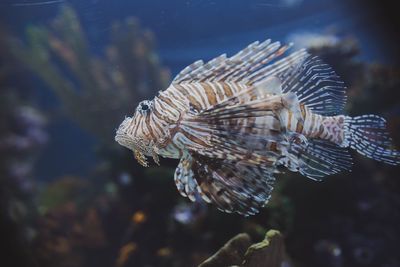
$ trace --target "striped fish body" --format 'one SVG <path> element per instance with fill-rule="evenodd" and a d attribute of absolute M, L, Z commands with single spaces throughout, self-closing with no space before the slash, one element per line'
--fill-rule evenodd
<path fill-rule="evenodd" d="M 257 213 L 269 200 L 275 179 L 273 175 L 285 169 L 297 172 L 311 179 L 320 180 L 326 176 L 350 169 L 352 160 L 347 148 L 351 148 L 372 159 L 395 165 L 399 163 L 399 153 L 391 147 L 391 141 L 385 129 L 385 119 L 375 115 L 365 115 L 357 117 L 351 117 L 341 114 L 346 100 L 344 84 L 331 68 L 316 57 L 312 57 L 303 49 L 284 57 L 283 55 L 290 47 L 268 40 L 261 43 L 255 42 L 228 59 L 225 54 L 213 59 L 205 64 L 201 61 L 197 61 L 181 71 L 166 90 L 162 91 L 151 101 L 147 100 L 140 103 L 133 117 L 126 118 L 117 130 L 116 141 L 134 151 L 137 159 L 142 165 L 147 166 L 146 156 L 152 156 L 157 164 L 159 156 L 181 159 L 175 173 L 175 182 L 179 192 L 193 201 L 199 196 L 205 201 L 213 203 L 224 212 L 236 212 L 247 216 Z"/>
<path fill-rule="evenodd" d="M 194 145 L 198 143 L 205 147 L 207 146 L 206 142 L 202 142 L 200 137 L 205 134 L 209 134 L 209 128 L 202 132 L 201 127 L 196 128 L 190 127 L 183 127 L 179 124 L 182 117 L 186 114 L 192 112 L 197 112 L 208 109 L 222 102 L 239 93 L 248 89 L 245 84 L 224 82 L 217 82 L 213 83 L 209 82 L 184 83 L 177 85 L 171 85 L 167 90 L 163 92 L 154 100 L 157 106 L 161 107 L 165 110 L 173 110 L 175 114 L 165 114 L 170 117 L 164 120 L 169 120 L 168 131 L 171 134 L 167 137 L 168 141 L 164 149 L 160 149 L 159 154 L 165 157 L 176 158 L 181 158 L 185 152 L 187 143 L 194 141 Z M 232 131 L 236 131 L 244 134 L 250 130 L 254 133 L 264 136 L 272 135 L 271 131 L 275 133 L 281 129 L 279 120 L 272 110 L 263 116 L 244 118 L 226 118 L 221 122 Z M 247 147 L 259 145 L 255 140 L 251 139 L 247 141 Z M 252 129 L 251 125 L 255 122 L 264 126 Z"/>
<path fill-rule="evenodd" d="M 236 131 L 244 135 L 250 131 L 254 135 L 265 137 L 271 137 L 270 141 L 259 142 L 255 139 L 249 138 L 246 142 L 245 146 L 250 150 L 270 151 L 271 161 L 276 161 L 278 157 L 284 156 L 283 154 L 285 147 L 282 148 L 276 140 L 276 135 L 284 135 L 289 132 L 303 135 L 307 138 L 317 138 L 330 141 L 339 145 L 343 142 L 344 134 L 343 130 L 344 116 L 325 116 L 314 113 L 301 103 L 298 103 L 301 111 L 303 120 L 296 117 L 290 109 L 286 108 L 278 108 L 275 110 L 269 110 L 264 116 L 233 118 L 228 117 L 222 121 L 228 127 L 230 131 Z M 208 109 L 239 93 L 249 89 L 245 84 L 222 82 L 202 82 L 198 83 L 185 83 L 178 85 L 172 85 L 155 100 L 155 104 L 167 112 L 168 119 L 159 116 L 159 112 L 152 115 L 156 117 L 153 121 L 164 120 L 169 121 L 169 125 L 160 125 L 156 128 L 160 129 L 165 126 L 170 129 L 179 128 L 170 132 L 174 135 L 166 137 L 169 141 L 164 148 L 159 150 L 159 155 L 170 158 L 181 158 L 186 149 L 184 145 L 191 141 L 202 142 L 196 137 L 202 135 L 201 128 L 187 130 L 178 126 L 180 119 L 186 113 L 193 109 L 199 111 Z M 270 94 L 266 94 L 265 99 L 274 97 L 276 95 Z M 175 112 L 168 114 L 168 110 Z M 262 126 L 256 128 L 254 125 Z M 207 144 L 201 143 L 204 147 Z M 206 129 L 205 134 L 209 133 Z M 220 157 L 226 157 L 225 154 Z"/>

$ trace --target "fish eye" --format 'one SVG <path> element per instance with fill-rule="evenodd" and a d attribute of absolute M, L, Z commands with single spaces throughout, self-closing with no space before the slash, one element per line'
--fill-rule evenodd
<path fill-rule="evenodd" d="M 150 108 L 149 107 L 147 104 L 142 104 L 141 107 L 142 110 L 144 111 Z"/>
<path fill-rule="evenodd" d="M 138 106 L 138 111 L 142 113 L 146 113 L 147 112 L 151 109 L 152 105 L 152 102 L 148 100 L 143 100 L 145 101 L 140 102 Z"/>

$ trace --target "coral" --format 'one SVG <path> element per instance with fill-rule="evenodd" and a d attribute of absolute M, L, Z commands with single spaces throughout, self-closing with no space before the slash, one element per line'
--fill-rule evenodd
<path fill-rule="evenodd" d="M 65 176 L 46 185 L 39 193 L 37 199 L 40 216 L 37 216 L 35 226 L 37 234 L 33 241 L 32 250 L 36 256 L 35 257 L 40 266 L 75 267 L 91 265 L 98 261 L 103 261 L 107 266 L 108 254 L 102 254 L 103 250 L 109 249 L 109 237 L 106 232 L 105 221 L 100 200 L 105 197 L 107 198 L 105 190 L 101 192 L 91 193 L 92 188 L 95 187 L 90 181 L 71 176 Z"/>
<path fill-rule="evenodd" d="M 30 101 L 29 91 L 20 76 L 25 74 L 7 50 L 8 34 L 0 29 L 0 229 L 2 253 L 2 261 L 11 264 L 8 266 L 34 266 L 28 246 L 35 234 L 32 224 L 32 218 L 35 213 L 32 194 L 34 190 L 33 167 L 40 150 L 47 140 L 47 134 L 45 130 L 46 119 Z"/>
<path fill-rule="evenodd" d="M 244 256 L 243 266 L 254 267 L 263 265 L 274 267 L 279 267 L 283 265 L 286 265 L 285 255 L 284 243 L 283 238 L 279 231 L 271 230 L 266 233 L 264 240 L 258 243 L 251 245 Z"/>
<path fill-rule="evenodd" d="M 289 266 L 286 258 L 283 238 L 279 231 L 271 230 L 266 233 L 264 240 L 258 243 L 251 244 L 251 239 L 249 235 L 243 233 L 237 235 L 230 240 L 212 256 L 201 264 L 198 267 L 202 267 L 239 266 L 248 267 L 266 266 L 273 267 Z"/>
<path fill-rule="evenodd" d="M 213 255 L 208 259 L 199 265 L 199 267 L 227 266 L 236 265 L 240 265 L 243 261 L 246 251 L 251 245 L 251 237 L 247 234 L 243 233 L 237 235 L 231 239 L 221 248 Z"/>
<path fill-rule="evenodd" d="M 131 254 L 135 252 L 137 248 L 137 245 L 133 242 L 129 242 L 129 243 L 123 246 L 120 250 L 119 255 L 116 261 L 116 266 L 121 267 L 119 266 L 124 266 L 128 260 Z"/>
<path fill-rule="evenodd" d="M 108 144 L 114 144 L 114 130 L 127 112 L 132 112 L 138 101 L 153 95 L 159 90 L 165 88 L 169 79 L 169 74 L 167 70 L 161 67 L 157 56 L 154 51 L 154 38 L 148 30 L 142 30 L 137 20 L 133 18 L 127 18 L 123 23 L 117 22 L 111 26 L 111 43 L 106 47 L 104 55 L 98 57 L 90 51 L 84 31 L 74 10 L 68 6 L 63 6 L 60 13 L 49 26 L 28 26 L 26 33 L 27 43 L 24 44 L 16 40 L 11 44 L 12 50 L 19 59 L 23 62 L 53 90 L 62 104 L 67 115 L 85 129 L 94 135 L 102 142 Z"/>
<path fill-rule="evenodd" d="M 44 214 L 52 210 L 56 209 L 60 206 L 64 205 L 73 199 L 78 199 L 79 197 L 84 195 L 83 192 L 88 187 L 88 182 L 82 179 L 70 176 L 66 176 L 58 179 L 55 181 L 46 185 L 41 191 L 38 195 L 38 208 L 41 213 Z"/>
<path fill-rule="evenodd" d="M 92 207 L 80 210 L 74 202 L 70 201 L 54 209 L 54 208 L 38 219 L 37 232 L 37 236 L 34 241 L 32 249 L 36 256 L 36 260 L 43 266 L 72 267 L 85 266 L 89 260 L 87 256 L 91 253 L 99 254 L 101 250 L 105 248 L 107 244 L 107 240 L 105 236 L 103 225 L 98 210 Z"/>

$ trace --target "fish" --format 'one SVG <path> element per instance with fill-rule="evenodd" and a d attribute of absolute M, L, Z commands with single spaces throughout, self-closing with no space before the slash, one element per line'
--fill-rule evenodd
<path fill-rule="evenodd" d="M 353 160 L 348 150 L 352 149 L 369 158 L 392 165 L 400 164 L 400 153 L 393 147 L 384 118 L 376 115 L 347 116 L 343 112 L 346 102 L 346 88 L 344 83 L 331 67 L 319 58 L 302 49 L 290 53 L 293 43 L 283 44 L 269 40 L 261 42 L 256 41 L 229 58 L 225 53 L 206 62 L 199 60 L 184 68 L 164 91 L 159 91 L 153 100 L 144 100 L 139 103 L 132 117 L 126 117 L 116 131 L 115 140 L 121 145 L 133 151 L 138 162 L 145 167 L 150 166 L 146 157 L 152 157 L 155 163 L 159 165 L 159 157 L 179 159 L 179 163 L 175 171 L 174 180 L 179 193 L 193 201 L 200 199 L 213 204 L 221 211 L 249 216 L 257 213 L 269 202 L 275 181 L 275 176 L 288 170 L 318 181 L 329 175 L 351 170 Z"/>

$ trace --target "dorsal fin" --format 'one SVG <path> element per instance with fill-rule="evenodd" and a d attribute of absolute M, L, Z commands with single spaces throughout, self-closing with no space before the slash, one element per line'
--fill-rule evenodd
<path fill-rule="evenodd" d="M 303 62 L 299 62 L 278 75 L 282 82 L 282 89 L 283 93 L 292 92 L 296 93 L 300 102 L 304 104 L 315 113 L 323 115 L 336 115 L 341 113 L 346 103 L 346 97 L 345 92 L 346 88 L 338 75 L 334 72 L 330 66 L 324 63 L 318 57 L 308 56 Z"/>
<path fill-rule="evenodd" d="M 201 60 L 195 62 L 187 67 L 178 74 L 173 81 L 173 83 L 194 82 L 232 82 L 243 83 L 250 86 L 263 84 L 267 80 L 273 77 L 277 77 L 282 81 L 282 93 L 292 92 L 296 94 L 300 102 L 304 104 L 314 112 L 323 115 L 335 115 L 341 112 L 346 102 L 345 87 L 337 74 L 326 64 L 316 57 L 312 57 L 303 49 L 297 51 L 285 57 L 281 57 L 291 46 L 291 44 L 283 46 L 278 42 L 271 43 L 270 39 L 260 43 L 257 41 L 251 44 L 236 54 L 229 58 L 224 54 L 211 60 L 205 64 Z"/>
<path fill-rule="evenodd" d="M 278 95 L 282 94 L 282 83 L 280 79 L 278 77 L 272 76 L 259 82 L 254 85 L 254 87 L 259 93 L 260 97 L 264 97 L 268 94 Z"/>
<path fill-rule="evenodd" d="M 286 52 L 291 46 L 291 44 L 282 46 L 279 41 L 272 43 L 269 39 L 261 43 L 257 41 L 251 44 L 231 57 L 227 58 L 225 54 L 217 57 L 204 64 L 201 60 L 195 62 L 184 69 L 174 78 L 173 83 L 214 81 L 215 82 L 221 81 L 238 82 L 243 82 L 250 85 L 278 73 L 286 70 L 295 61 L 308 55 L 305 50 L 298 51 L 289 56 L 278 61 L 276 60 Z M 273 64 L 269 64 L 275 61 L 277 61 Z"/>

